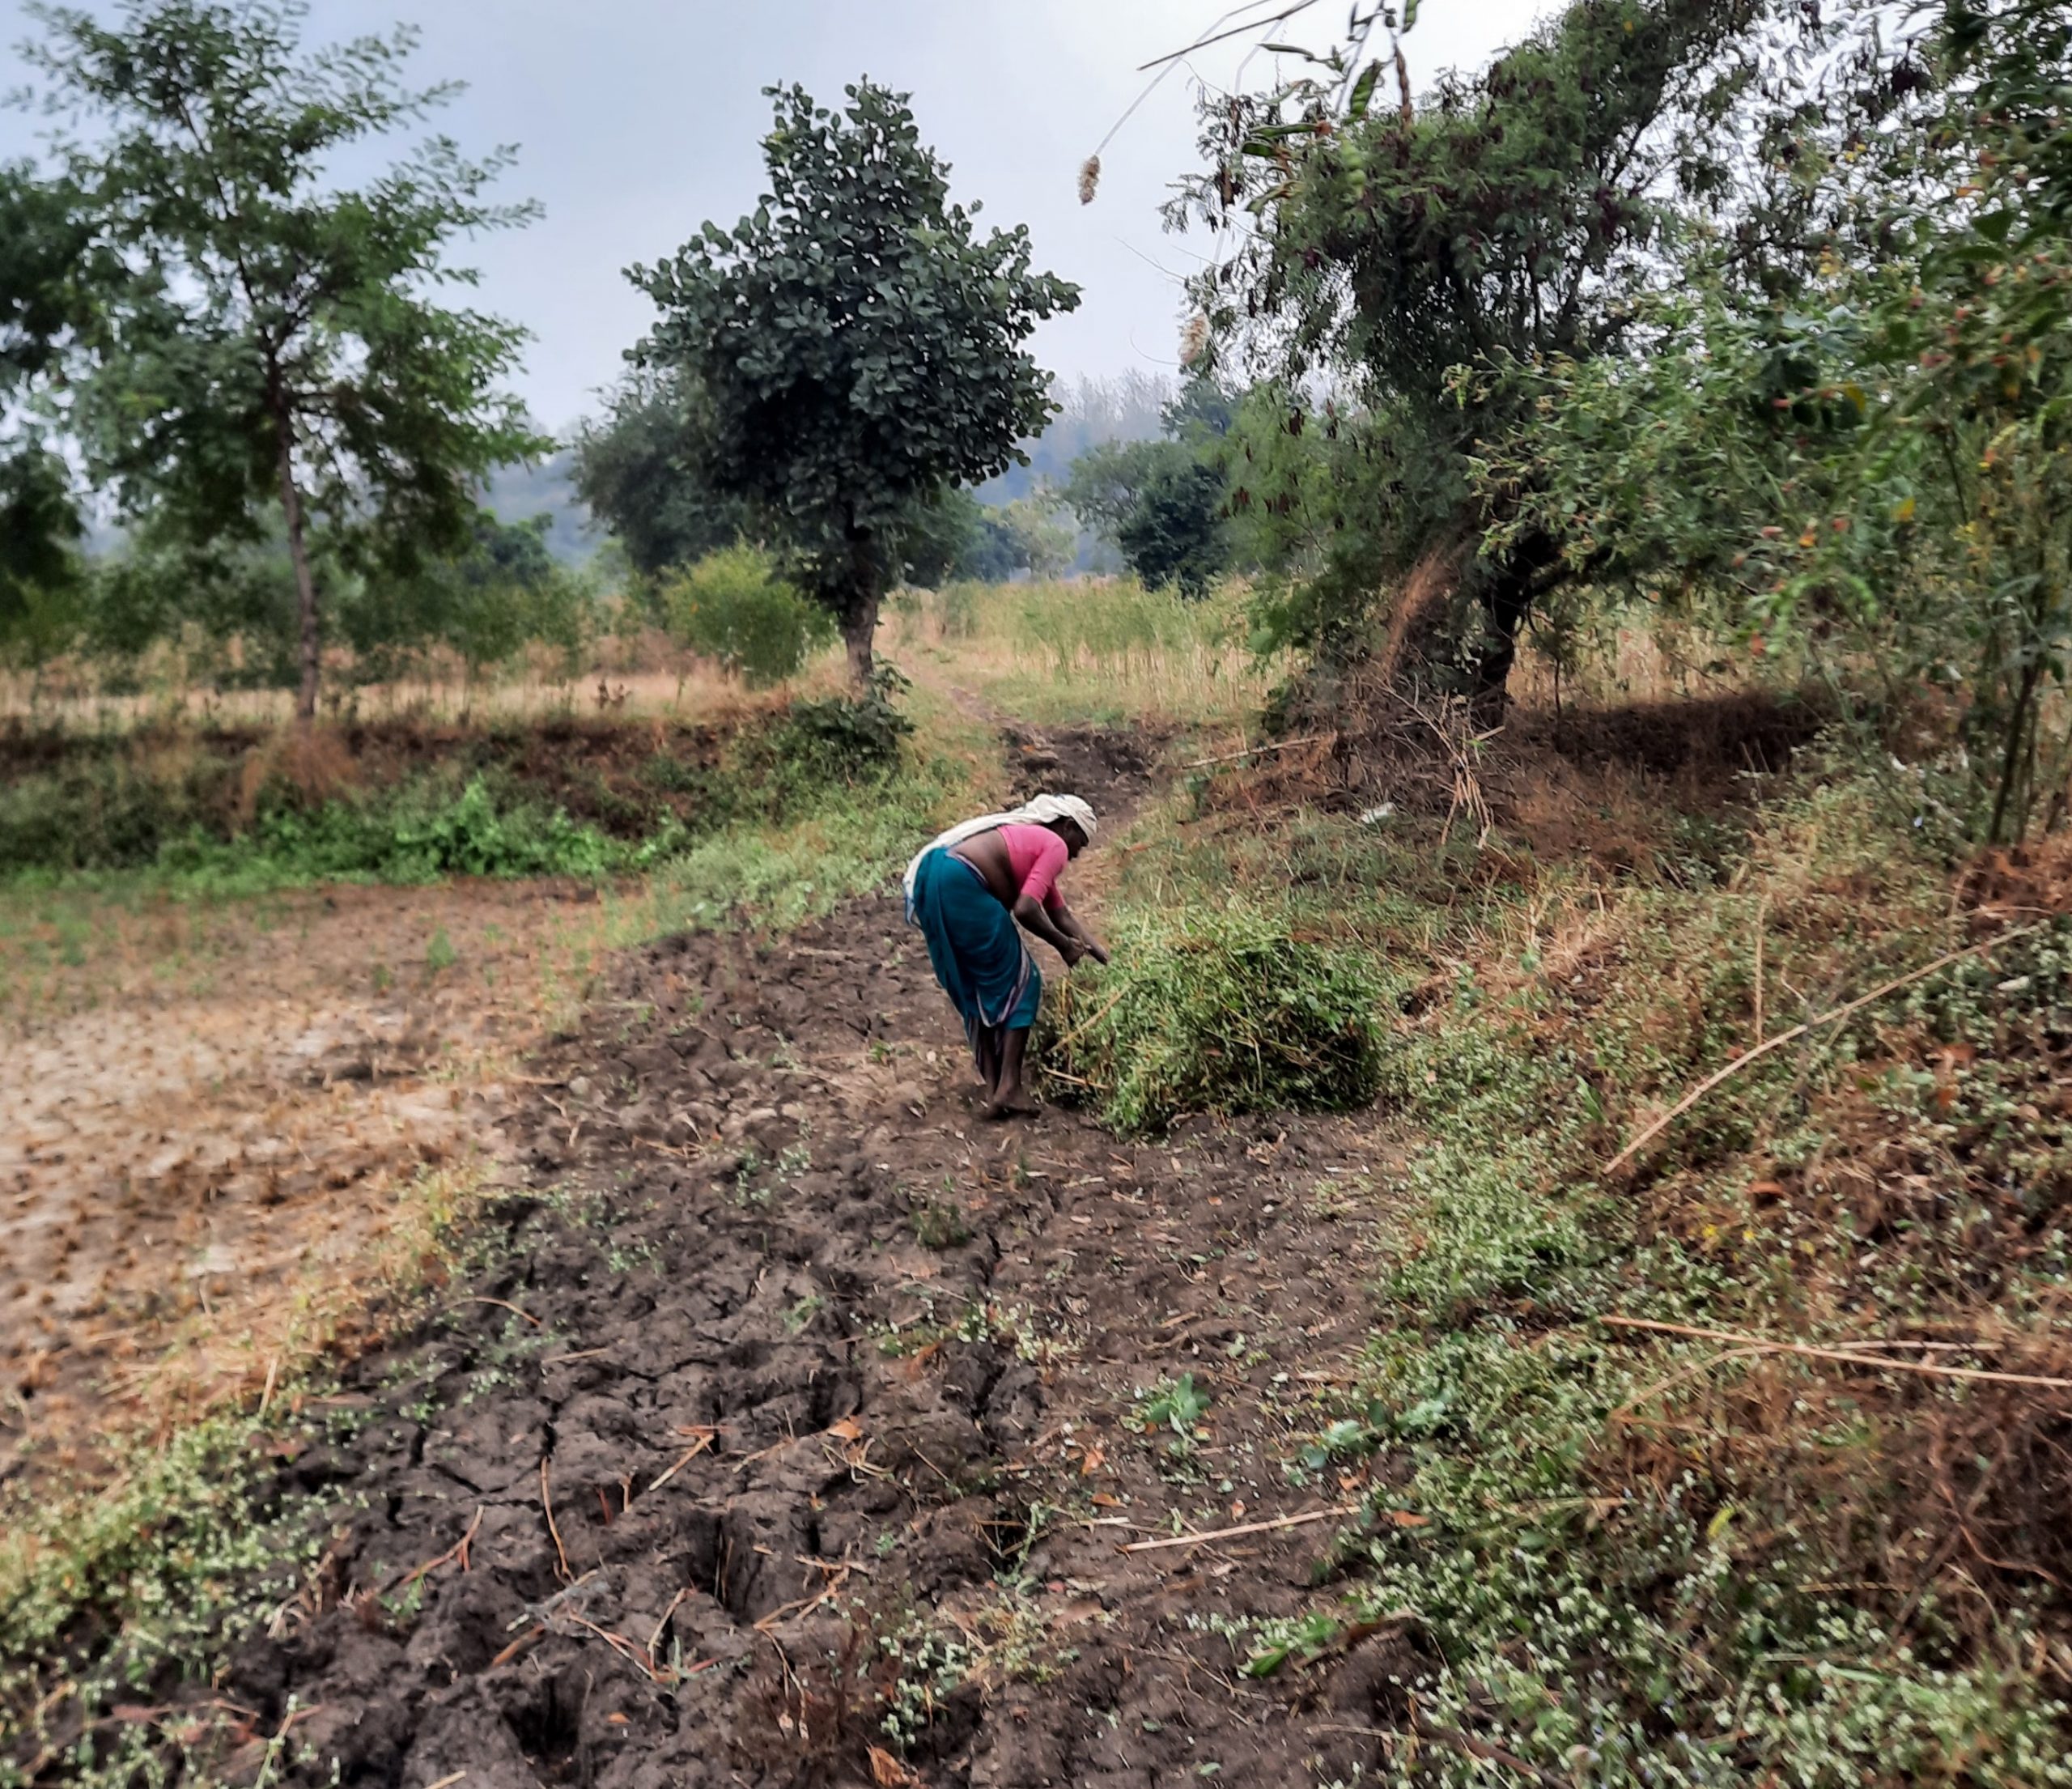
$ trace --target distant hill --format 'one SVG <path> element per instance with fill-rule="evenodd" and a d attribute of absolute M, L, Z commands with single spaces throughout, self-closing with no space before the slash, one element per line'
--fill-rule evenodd
<path fill-rule="evenodd" d="M 575 492 L 572 451 L 564 448 L 534 465 L 514 465 L 499 468 L 489 478 L 484 494 L 484 504 L 503 522 L 514 525 L 544 514 L 552 518 L 546 541 L 555 559 L 571 566 L 585 563 L 597 552 L 605 538 Z"/>

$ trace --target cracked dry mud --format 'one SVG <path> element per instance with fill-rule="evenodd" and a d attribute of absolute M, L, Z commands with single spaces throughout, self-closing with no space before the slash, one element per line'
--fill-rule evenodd
<path fill-rule="evenodd" d="M 1405 1642 L 1383 1632 L 1263 1682 L 1246 1679 L 1227 1630 L 1309 1605 L 1338 1525 L 1329 1521 L 1150 1551 L 1122 1551 L 1139 1540 L 1269 1521 L 1353 1501 L 1350 1481 L 1291 1485 L 1283 1463 L 1325 1418 L 1316 1400 L 1348 1381 L 1362 1335 L 1381 1119 L 1196 1124 L 1164 1142 L 1125 1145 L 1070 1111 L 1001 1126 L 978 1122 L 960 1035 L 894 899 L 863 900 L 780 941 L 681 936 L 632 954 L 586 1027 L 541 1054 L 520 1167 L 491 1212 L 483 1269 L 424 1333 L 353 1368 L 317 1441 L 282 1467 L 281 1492 L 314 1494 L 331 1538 L 321 1564 L 208 1695 L 246 1714 L 225 1774 L 250 1782 L 284 1730 L 267 1781 L 501 1789 L 566 1783 L 630 1789 L 743 1784 L 1310 1785 L 1373 1766 L 1397 1717 Z M 1132 1418 L 1142 1392 L 1187 1373 L 1211 1400 L 1185 1456 Z"/>

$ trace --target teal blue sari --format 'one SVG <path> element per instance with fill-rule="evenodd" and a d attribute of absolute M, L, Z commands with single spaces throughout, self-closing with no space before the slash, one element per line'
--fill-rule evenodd
<path fill-rule="evenodd" d="M 960 1013 L 975 1055 L 983 1038 L 997 1051 L 1002 1033 L 1033 1026 L 1040 1001 L 1042 979 L 1010 912 L 996 897 L 977 869 L 949 850 L 937 848 L 919 861 L 907 917 L 923 933 L 936 977 Z"/>

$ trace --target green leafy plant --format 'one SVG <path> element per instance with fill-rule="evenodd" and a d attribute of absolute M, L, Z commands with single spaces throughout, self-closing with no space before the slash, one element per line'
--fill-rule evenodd
<path fill-rule="evenodd" d="M 1094 973 L 1083 968 L 1048 989 L 1039 1021 L 1038 1055 L 1047 1088 L 1057 1097 L 1095 1103 L 1105 1121 L 1125 1132 L 1159 1128 L 1189 1113 L 1352 1110 L 1371 1101 L 1382 1086 L 1383 980 L 1365 954 L 1298 939 L 1272 914 L 1235 904 L 1222 911 L 1195 909 L 1178 916 L 1132 914 L 1115 928 L 1111 966 Z"/>
<path fill-rule="evenodd" d="M 810 655 L 834 638 L 834 623 L 827 610 L 777 576 L 771 555 L 754 546 L 739 544 L 713 551 L 686 570 L 664 576 L 659 588 L 659 600 L 673 635 L 694 651 L 716 661 L 753 686 L 775 683 L 797 673 Z"/>
<path fill-rule="evenodd" d="M 1149 1432 L 1167 1428 L 1183 1440 L 1191 1442 L 1212 1404 L 1209 1394 L 1197 1384 L 1191 1373 L 1164 1383 L 1139 1398 L 1132 1415 L 1138 1426 Z"/>
<path fill-rule="evenodd" d="M 972 210 L 949 202 L 945 168 L 923 144 L 903 96 L 866 82 L 847 87 L 841 111 L 820 107 L 799 87 L 771 90 L 777 118 L 763 144 L 771 191 L 731 232 L 711 223 L 669 261 L 632 273 L 662 315 L 641 356 L 700 392 L 705 427 L 695 454 L 698 474 L 715 492 L 746 502 L 840 624 L 859 691 L 869 690 L 879 603 L 899 573 L 914 519 L 957 484 L 979 482 L 1004 470 L 1053 412 L 1044 377 L 1021 346 L 1040 320 L 1075 307 L 1078 292 L 1067 282 L 1033 271 L 1026 229 L 977 233 Z"/>

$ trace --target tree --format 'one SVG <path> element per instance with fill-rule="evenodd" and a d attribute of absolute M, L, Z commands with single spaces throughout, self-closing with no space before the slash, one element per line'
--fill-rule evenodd
<path fill-rule="evenodd" d="M 1149 587 L 1175 584 L 1186 596 L 1199 597 L 1231 564 L 1224 444 L 1238 412 L 1238 400 L 1211 378 L 1191 379 L 1162 410 L 1163 438 L 1153 440 L 1104 442 L 1076 460 L 1061 496 L 1083 522 L 1115 545 L 1130 567 Z"/>
<path fill-rule="evenodd" d="M 91 243 L 75 220 L 64 194 L 36 179 L 30 168 L 0 165 L 0 423 L 7 425 L 6 441 L 0 444 L 0 651 L 37 661 L 62 647 L 80 571 L 76 547 L 84 532 L 68 467 L 48 444 L 34 408 L 41 389 L 60 365 L 65 346 L 83 319 L 83 285 L 97 270 Z"/>
<path fill-rule="evenodd" d="M 260 0 L 129 0 L 114 27 L 76 11 L 34 8 L 48 37 L 25 53 L 49 83 L 49 101 L 102 121 L 98 141 L 61 140 L 53 185 L 100 270 L 67 413 L 92 471 L 163 537 L 200 544 L 261 536 L 270 507 L 280 515 L 295 589 L 299 666 L 299 717 L 316 714 L 325 625 L 312 556 L 312 531 L 325 530 L 366 564 L 405 574 L 427 555 L 466 548 L 479 480 L 496 465 L 545 448 L 499 383 L 514 365 L 524 331 L 494 317 L 435 302 L 436 287 L 473 280 L 446 258 L 456 236 L 524 222 L 533 208 L 491 205 L 482 196 L 510 154 L 470 162 L 448 138 L 434 138 L 363 188 L 330 185 L 337 165 L 451 97 L 453 87 L 410 89 L 399 75 L 415 37 L 407 30 L 303 53 L 301 7 Z"/>
<path fill-rule="evenodd" d="M 749 506 L 741 498 L 715 491 L 703 461 L 712 432 L 709 409 L 695 385 L 681 375 L 660 369 L 634 372 L 609 395 L 605 414 L 581 426 L 575 448 L 575 486 L 585 504 L 618 536 L 635 568 L 650 577 L 668 568 L 688 565 L 757 531 Z"/>
<path fill-rule="evenodd" d="M 1342 388 L 1336 461 L 1344 506 L 1315 586 L 1325 599 L 1285 607 L 1296 644 L 1343 651 L 1364 638 L 1364 604 L 1430 555 L 1454 559 L 1462 600 L 1446 671 L 1477 698 L 1500 701 L 1526 618 L 1570 572 L 1555 541 L 1533 529 L 1502 533 L 1501 550 L 1472 550 L 1505 518 L 1471 478 L 1479 442 L 1512 426 L 1531 397 L 1515 381 L 1461 382 L 1457 369 L 1606 353 L 1624 338 L 1633 296 L 1663 274 L 1657 249 L 1671 217 L 1734 209 L 1751 278 L 1785 266 L 1805 201 L 1790 171 L 1792 130 L 1815 102 L 1807 87 L 1779 74 L 1808 42 L 1824 41 L 1820 10 L 1785 0 L 1577 0 L 1477 74 L 1445 76 L 1423 101 L 1376 104 L 1380 64 L 1204 104 L 1209 170 L 1192 181 L 1171 217 L 1202 220 L 1237 247 L 1194 283 L 1216 341 L 1248 349 L 1284 389 L 1301 392 L 1328 373 Z"/>
<path fill-rule="evenodd" d="M 906 97 L 865 81 L 845 89 L 848 104 L 839 113 L 820 107 L 799 87 L 771 90 L 776 121 L 763 147 L 771 190 L 730 232 L 711 223 L 669 261 L 629 273 L 662 313 L 637 359 L 694 383 L 711 406 L 703 464 L 712 488 L 754 505 L 792 555 L 811 590 L 838 618 L 858 686 L 868 688 L 880 600 L 900 572 L 902 528 L 949 488 L 991 478 L 1021 457 L 1017 442 L 1038 432 L 1053 410 L 1046 377 L 1022 346 L 1039 321 L 1076 307 L 1077 288 L 1033 268 L 1026 227 L 978 234 L 975 209 L 949 202 L 946 167 L 921 142 Z"/>
<path fill-rule="evenodd" d="M 461 658 L 469 686 L 485 668 L 509 661 L 531 641 L 557 646 L 571 659 L 585 639 L 591 603 L 584 578 L 557 562 L 546 543 L 553 518 L 543 513 L 520 523 L 506 523 L 485 512 L 473 521 L 469 547 L 460 554 L 425 561 L 410 576 L 354 580 L 342 589 L 338 606 L 340 630 L 353 646 L 356 669 L 362 677 L 392 678 L 410 657 L 434 645 L 445 646 Z"/>
<path fill-rule="evenodd" d="M 1793 652 L 1901 713 L 1930 689 L 1957 714 L 1957 746 L 1936 774 L 1938 797 L 1989 840 L 2020 837 L 2040 798 L 2061 818 L 2072 768 L 2072 733 L 2048 698 L 2072 673 L 2072 260 L 2064 245 L 2072 207 L 2072 134 L 2061 102 L 2072 80 L 2072 9 L 2061 0 L 2018 0 L 2012 5 L 1953 4 L 1918 45 L 1886 53 L 1862 71 L 1895 104 L 1883 129 L 1807 172 L 1839 245 L 1786 299 L 1732 278 L 1730 241 L 1708 236 L 1677 243 L 1676 286 L 1641 308 L 1634 351 L 1582 360 L 1560 357 L 1506 375 L 1536 395 L 1527 414 L 1487 444 L 1477 474 L 1506 530 L 1531 529 L 1558 543 L 1565 565 L 1603 587 L 1704 605 L 1768 657 Z"/>

